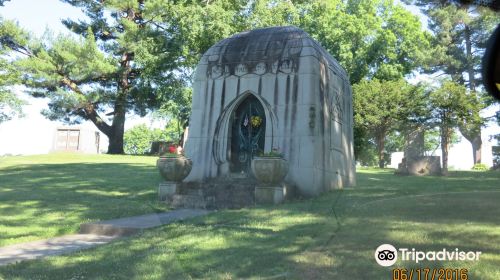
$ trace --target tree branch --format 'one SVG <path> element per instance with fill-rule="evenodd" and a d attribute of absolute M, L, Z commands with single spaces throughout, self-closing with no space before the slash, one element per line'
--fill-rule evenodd
<path fill-rule="evenodd" d="M 95 124 L 97 128 L 107 135 L 111 134 L 111 126 L 106 123 L 99 115 L 95 109 L 95 105 L 91 103 L 87 102 L 81 108 L 84 112 L 86 117 Z M 84 96 L 84 94 L 75 82 L 74 82 L 66 76 L 61 73 L 57 73 L 62 76 L 61 84 L 66 86 L 70 88 L 74 92 L 80 95 Z"/>

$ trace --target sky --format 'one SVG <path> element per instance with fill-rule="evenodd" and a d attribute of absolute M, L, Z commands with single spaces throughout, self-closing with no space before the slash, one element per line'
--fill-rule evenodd
<path fill-rule="evenodd" d="M 0 137 L 0 155 L 7 153 L 17 154 L 26 149 L 27 145 L 32 147 L 29 154 L 36 153 L 42 147 L 46 147 L 52 140 L 52 134 L 46 132 L 54 130 L 56 126 L 62 126 L 62 123 L 48 121 L 47 119 L 40 114 L 41 110 L 47 108 L 47 103 L 45 99 L 33 98 L 28 96 L 22 92 L 22 88 L 18 87 L 15 92 L 30 104 L 24 107 L 25 117 L 21 119 L 17 118 L 6 123 L 0 124 L 0 135 L 9 135 L 9 137 Z M 5 3 L 4 7 L 0 7 L 0 14 L 3 18 L 16 20 L 24 28 L 32 32 L 38 36 L 42 36 L 47 29 L 55 33 L 71 34 L 60 21 L 65 18 L 79 19 L 84 19 L 85 15 L 79 9 L 58 0 L 12 0 Z M 143 118 L 135 115 L 128 115 L 125 126 L 127 130 L 135 125 L 143 123 L 153 127 L 161 127 L 166 122 L 154 121 L 147 117 Z M 499 133 L 500 129 L 496 124 L 492 124 L 487 128 L 483 130 L 483 137 L 486 141 L 492 135 Z M 410 11 L 419 16 L 424 27 L 427 27 L 426 20 L 416 7 L 409 7 Z M 495 111 L 500 110 L 500 104 L 496 105 L 483 112 L 483 116 L 490 116 L 494 115 Z M 37 137 L 38 140 L 36 144 L 29 142 L 35 134 L 40 135 L 44 134 L 51 135 L 42 139 L 42 137 Z M 463 143 L 457 144 L 458 148 L 467 150 L 470 149 L 470 145 L 467 141 L 463 141 Z M 425 79 L 430 77 L 421 75 L 414 78 L 414 80 Z"/>

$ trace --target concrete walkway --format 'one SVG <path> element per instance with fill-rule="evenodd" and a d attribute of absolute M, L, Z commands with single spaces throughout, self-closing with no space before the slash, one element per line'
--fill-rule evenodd
<path fill-rule="evenodd" d="M 74 235 L 69 235 L 43 240 L 36 241 L 25 243 L 15 244 L 0 248 L 0 266 L 24 260 L 33 259 L 47 256 L 58 255 L 92 247 L 95 246 L 105 244 L 118 237 L 116 236 L 108 236 L 89 234 L 76 234 Z"/>
<path fill-rule="evenodd" d="M 152 214 L 92 223 L 82 224 L 80 228 L 80 234 L 69 235 L 25 243 L 15 244 L 0 248 L 0 266 L 25 260 L 39 258 L 49 256 L 65 254 L 92 247 L 108 243 L 117 238 L 137 233 L 145 229 L 156 227 L 178 221 L 208 214 L 210 211 L 195 209 L 180 209 L 164 213 Z"/>

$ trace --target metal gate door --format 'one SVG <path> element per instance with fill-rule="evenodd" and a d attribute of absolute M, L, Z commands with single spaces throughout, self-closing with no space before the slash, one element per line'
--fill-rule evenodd
<path fill-rule="evenodd" d="M 231 172 L 239 172 L 243 171 L 248 173 L 250 170 L 250 164 L 254 155 L 264 151 L 265 135 L 265 124 L 266 126 L 264 110 L 259 100 L 254 96 L 250 94 L 238 107 L 235 112 L 232 124 L 231 143 Z"/>

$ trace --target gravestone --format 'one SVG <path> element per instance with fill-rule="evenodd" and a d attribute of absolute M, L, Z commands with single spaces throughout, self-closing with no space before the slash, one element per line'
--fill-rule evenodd
<path fill-rule="evenodd" d="M 406 136 L 406 140 L 404 152 L 404 156 L 409 160 L 423 156 L 425 151 L 424 142 L 425 136 L 425 132 L 423 127 L 413 127 L 409 128 Z"/>
<path fill-rule="evenodd" d="M 424 127 L 410 127 L 407 132 L 405 145 L 404 156 L 395 173 L 401 175 L 427 176 L 428 175 L 440 175 L 441 173 L 440 156 L 424 156 L 425 149 L 424 145 L 425 133 Z"/>
<path fill-rule="evenodd" d="M 300 194 L 310 196 L 329 190 L 355 184 L 355 167 L 353 149 L 353 124 L 352 93 L 347 74 L 337 61 L 303 30 L 291 26 L 263 28 L 240 33 L 216 43 L 203 56 L 196 69 L 193 86 L 192 109 L 189 132 L 185 147 L 185 154 L 193 160 L 193 168 L 185 182 L 204 182 L 237 174 L 250 174 L 250 162 L 256 154 L 278 150 L 288 162 L 289 170 L 284 182 L 295 187 Z"/>

